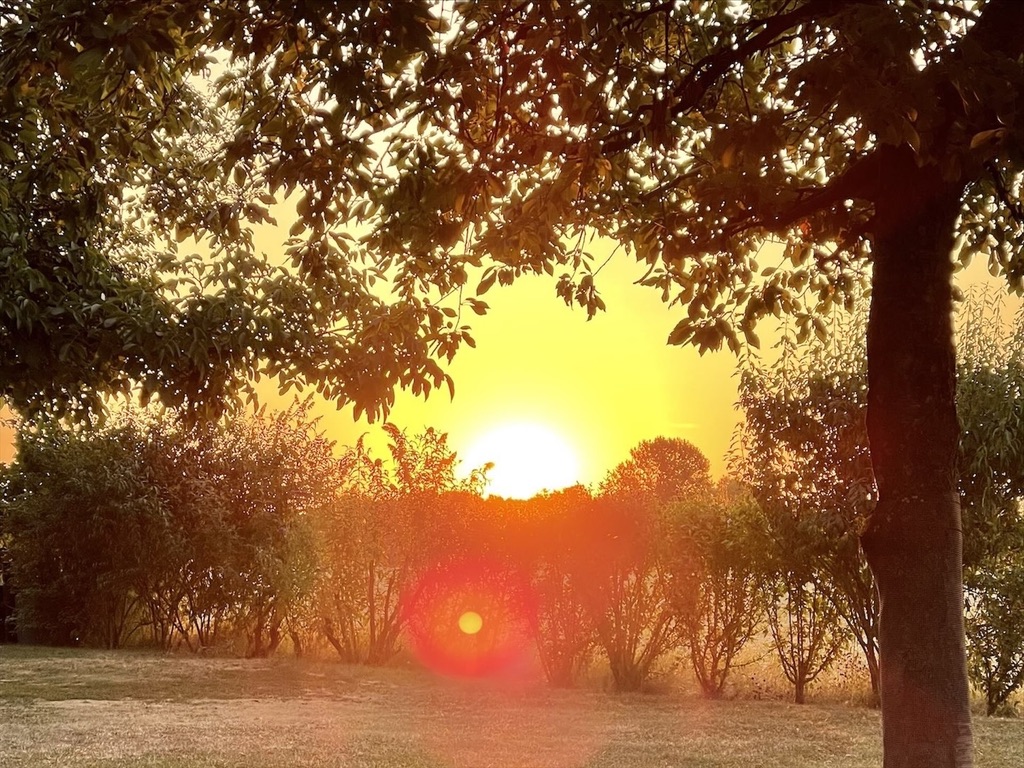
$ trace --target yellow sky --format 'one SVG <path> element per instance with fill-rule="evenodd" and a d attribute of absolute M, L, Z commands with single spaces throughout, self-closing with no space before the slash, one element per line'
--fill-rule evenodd
<path fill-rule="evenodd" d="M 510 287 L 493 287 L 484 297 L 492 308 L 486 317 L 472 317 L 477 348 L 463 348 L 449 369 L 457 385 L 454 401 L 444 392 L 436 392 L 425 402 L 406 393 L 399 393 L 389 421 L 414 433 L 430 425 L 449 434 L 450 444 L 462 457 L 479 455 L 478 445 L 489 433 L 511 424 L 531 424 L 549 428 L 570 445 L 577 457 L 579 482 L 595 485 L 642 440 L 662 436 L 685 438 L 699 447 L 710 460 L 713 474 L 720 477 L 726 470 L 726 455 L 737 423 L 736 358 L 726 350 L 701 356 L 692 347 L 669 347 L 665 341 L 682 308 L 668 309 L 657 292 L 633 284 L 643 271 L 629 256 L 620 252 L 601 272 L 597 281 L 608 308 L 588 322 L 584 310 L 567 308 L 555 294 L 552 278 L 526 277 Z M 350 445 L 365 432 L 376 455 L 386 456 L 386 440 L 374 426 L 352 420 L 351 409 L 336 410 L 332 404 L 322 407 L 325 428 L 340 445 Z M 959 280 L 961 286 L 991 280 L 979 259 Z M 773 333 L 759 329 L 765 347 Z"/>
<path fill-rule="evenodd" d="M 581 483 L 596 483 L 641 440 L 660 436 L 683 437 L 705 451 L 716 475 L 724 471 L 723 459 L 735 425 L 735 358 L 726 352 L 701 356 L 692 348 L 667 347 L 665 341 L 679 310 L 668 311 L 654 291 L 633 284 L 642 271 L 630 257 L 620 253 L 601 271 L 597 282 L 609 309 L 588 322 L 584 310 L 567 308 L 555 294 L 553 279 L 527 276 L 509 288 L 494 287 L 483 297 L 492 307 L 487 316 L 472 318 L 476 349 L 464 347 L 449 369 L 457 385 L 454 401 L 445 392 L 435 392 L 426 402 L 400 392 L 389 420 L 413 433 L 429 425 L 448 433 L 451 446 L 463 457 L 488 433 L 504 425 L 525 423 L 543 426 L 558 434 L 577 453 Z M 341 444 L 351 444 L 364 431 L 377 432 L 364 422 L 353 423 L 350 408 L 338 411 L 329 405 L 321 410 L 327 430 Z M 370 442 L 376 451 L 383 451 L 384 441 Z"/>

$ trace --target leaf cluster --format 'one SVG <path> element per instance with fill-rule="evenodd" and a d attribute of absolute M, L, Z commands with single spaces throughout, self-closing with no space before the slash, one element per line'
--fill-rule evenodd
<path fill-rule="evenodd" d="M 922 4 L 856 0 L 637 2 L 428 3 L 424 0 L 306 5 L 61 0 L 21 5 L 0 18 L 0 263 L 6 271 L 0 309 L 4 321 L 3 393 L 20 407 L 100 408 L 95 392 L 143 386 L 172 405 L 216 410 L 257 374 L 304 386 L 376 418 L 386 413 L 398 386 L 422 395 L 453 383 L 441 364 L 473 340 L 462 314 L 488 311 L 477 295 L 529 273 L 551 275 L 561 297 L 593 314 L 604 307 L 589 242 L 595 234 L 610 237 L 647 268 L 642 281 L 683 313 L 668 341 L 708 349 L 757 344 L 756 324 L 767 315 L 792 315 L 805 333 L 819 333 L 832 307 L 848 307 L 866 284 L 872 234 L 889 215 L 887 198 L 901 169 L 926 166 L 966 188 L 961 259 L 986 251 L 993 269 L 1019 288 L 1021 118 L 1020 15 L 1011 2 Z M 253 231 L 274 220 L 276 204 L 287 206 L 291 224 L 277 254 L 256 254 Z M 178 249 L 194 247 L 206 272 L 187 262 Z M 781 259 L 764 245 L 784 243 Z"/>

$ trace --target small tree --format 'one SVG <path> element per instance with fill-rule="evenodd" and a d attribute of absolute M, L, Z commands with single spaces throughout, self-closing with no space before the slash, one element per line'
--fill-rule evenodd
<path fill-rule="evenodd" d="M 15 575 L 23 595 L 24 625 L 56 643 L 73 638 L 117 648 L 134 632 L 149 626 L 154 643 L 170 648 L 176 636 L 195 649 L 214 643 L 218 629 L 227 622 L 248 635 L 249 655 L 270 654 L 280 641 L 281 625 L 309 593 L 313 554 L 308 535 L 310 518 L 333 489 L 331 447 L 308 418 L 308 403 L 268 418 L 265 414 L 197 428 L 150 414 L 126 412 L 104 428 L 69 428 L 53 422 L 23 430 L 5 496 Z"/>
<path fill-rule="evenodd" d="M 634 498 L 615 496 L 595 499 L 585 553 L 576 561 L 574 578 L 595 629 L 598 643 L 608 660 L 616 689 L 622 691 L 639 691 L 647 681 L 655 663 L 678 645 L 679 638 L 677 617 L 668 598 L 668 573 L 661 559 L 659 546 L 662 533 L 655 509 L 638 504 Z"/>
<path fill-rule="evenodd" d="M 700 500 L 692 500 L 676 504 L 670 508 L 669 539 L 666 556 L 671 575 L 670 592 L 673 604 L 680 617 L 682 636 L 689 650 L 690 661 L 703 696 L 716 699 L 722 695 L 738 654 L 757 629 L 764 614 L 766 599 L 762 578 L 750 540 L 757 510 L 752 499 L 740 497 L 729 499 L 720 493 Z"/>
<path fill-rule="evenodd" d="M 973 681 L 981 690 L 986 700 L 986 714 L 991 715 L 998 713 L 1014 693 L 1024 687 L 1024 559 L 1021 548 L 996 560 L 991 560 L 983 566 L 971 569 L 966 577 L 968 585 L 967 597 L 968 661 Z M 1017 546 L 1024 544 L 1021 538 Z"/>
<path fill-rule="evenodd" d="M 710 485 L 709 462 L 700 449 L 688 441 L 678 438 L 659 437 L 642 441 L 630 451 L 629 458 L 612 469 L 600 485 L 604 494 L 619 494 L 650 498 L 662 504 L 704 492 Z"/>
<path fill-rule="evenodd" d="M 960 357 L 958 369 L 958 411 L 962 426 L 960 475 L 965 527 L 964 576 L 967 606 L 968 668 L 972 681 L 985 695 L 988 715 L 997 712 L 1024 683 L 1024 531 L 1022 504 L 1024 497 L 1024 311 L 1010 327 L 1003 320 L 1002 302 L 991 294 L 972 293 L 960 322 Z"/>
<path fill-rule="evenodd" d="M 841 620 L 834 606 L 816 580 L 790 573 L 778 577 L 767 615 L 771 637 L 785 676 L 794 685 L 794 702 L 804 704 L 806 687 L 829 667 L 842 651 L 848 639 L 838 624 Z"/>
<path fill-rule="evenodd" d="M 569 687 L 575 684 L 590 662 L 596 643 L 594 622 L 582 596 L 585 586 L 578 583 L 585 559 L 594 556 L 588 546 L 587 526 L 591 523 L 593 500 L 589 491 L 580 485 L 561 491 L 540 495 L 526 501 L 502 500 L 500 509 L 492 511 L 496 518 L 507 522 L 505 541 L 513 556 L 531 574 L 536 603 L 536 624 L 534 631 L 540 661 L 549 684 L 558 687 Z M 491 498 L 489 504 L 497 503 Z"/>
<path fill-rule="evenodd" d="M 761 502 L 758 530 L 754 537 L 759 543 L 752 551 L 752 556 L 760 561 L 765 574 L 764 586 L 769 595 L 767 622 L 775 650 L 786 678 L 794 685 L 794 702 L 804 704 L 807 686 L 829 667 L 843 649 L 849 638 L 828 587 L 829 574 L 822 567 L 822 543 L 821 531 L 810 511 L 790 501 L 776 499 L 770 503 Z"/>
<path fill-rule="evenodd" d="M 958 319 L 958 414 L 961 423 L 960 484 L 965 522 L 964 562 L 969 570 L 992 558 L 999 559 L 1018 544 L 1023 526 L 1020 502 L 1024 497 L 1024 310 L 1020 311 L 1012 324 L 1005 323 L 1003 303 L 998 296 L 982 291 L 969 294 Z"/>
<path fill-rule="evenodd" d="M 464 481 L 456 478 L 457 455 L 447 445 L 447 435 L 430 428 L 411 437 L 393 425 L 385 424 L 391 457 L 390 467 L 372 455 L 362 439 L 342 457 L 341 495 L 329 509 L 330 519 L 321 532 L 321 549 L 329 558 L 321 567 L 317 604 L 322 613 L 319 623 L 326 637 L 342 658 L 374 664 L 386 664 L 398 651 L 405 620 L 401 601 L 418 573 L 440 555 L 439 543 L 450 538 L 453 521 L 446 511 L 445 495 L 456 491 L 479 490 L 480 474 L 474 471 Z M 347 538 L 352 545 L 337 543 Z"/>
<path fill-rule="evenodd" d="M 365 653 L 363 602 L 366 598 L 365 583 L 367 577 L 365 561 L 366 553 L 360 549 L 363 542 L 362 529 L 373 513 L 371 500 L 365 496 L 339 490 L 336 498 L 318 514 L 315 520 L 315 531 L 318 567 L 312 610 L 316 612 L 315 626 L 337 653 L 341 660 L 351 664 L 361 661 Z"/>
<path fill-rule="evenodd" d="M 143 441 L 137 423 L 127 420 L 101 432 L 67 432 L 50 425 L 23 428 L 18 438 L 18 458 L 11 468 L 4 502 L 13 578 L 18 587 L 18 624 L 23 635 L 58 644 L 83 642 L 116 649 L 147 621 L 143 609 L 144 585 L 150 584 L 171 540 L 141 449 Z"/>
<path fill-rule="evenodd" d="M 638 690 L 644 685 L 655 663 L 679 643 L 679 620 L 669 598 L 670 574 L 664 551 L 666 545 L 665 504 L 703 492 L 709 487 L 708 462 L 698 448 L 679 438 L 659 438 L 642 442 L 631 451 L 629 459 L 612 469 L 602 484 L 588 523 L 587 549 L 577 567 L 577 581 L 596 630 L 597 638 L 609 661 L 616 687 L 620 690 Z"/>
<path fill-rule="evenodd" d="M 842 322 L 835 321 L 831 334 L 797 348 L 788 331 L 779 344 L 779 357 L 770 365 L 763 365 L 753 358 L 747 359 L 740 382 L 740 404 L 744 414 L 732 460 L 733 467 L 767 512 L 800 510 L 799 533 L 802 543 L 792 542 L 811 561 L 805 564 L 815 575 L 815 601 L 827 598 L 849 629 L 863 653 L 875 698 L 879 691 L 878 636 L 878 604 L 873 580 L 859 545 L 859 537 L 873 503 L 875 487 L 868 450 L 866 426 L 866 372 L 863 345 L 864 316 L 857 314 Z M 783 530 L 797 530 L 783 516 L 776 521 L 782 528 L 773 535 L 786 550 Z"/>
<path fill-rule="evenodd" d="M 232 577 L 232 621 L 246 634 L 248 656 L 266 656 L 274 652 L 282 640 L 284 623 L 296 612 L 312 588 L 315 570 L 315 553 L 312 541 L 312 520 L 331 502 L 339 476 L 332 444 L 318 428 L 317 420 L 309 416 L 310 400 L 269 417 L 261 412 L 255 418 L 230 421 L 215 444 L 218 479 L 226 493 L 219 495 L 233 538 L 228 564 Z"/>

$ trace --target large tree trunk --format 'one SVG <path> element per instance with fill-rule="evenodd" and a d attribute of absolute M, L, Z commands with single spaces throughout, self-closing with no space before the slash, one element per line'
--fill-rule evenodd
<path fill-rule="evenodd" d="M 964 639 L 961 553 L 962 541 L 956 463 L 959 431 L 955 403 L 955 358 L 952 327 L 951 254 L 962 186 L 944 181 L 933 166 L 918 167 L 912 152 L 892 149 L 885 195 L 875 201 L 873 286 L 868 331 L 869 398 L 868 430 L 879 499 L 861 540 L 877 585 L 880 601 L 879 648 L 885 768 L 965 768 L 972 765 L 972 740 Z"/>

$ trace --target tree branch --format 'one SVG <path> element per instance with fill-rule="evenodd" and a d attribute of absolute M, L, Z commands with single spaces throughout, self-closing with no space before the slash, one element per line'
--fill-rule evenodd
<path fill-rule="evenodd" d="M 906 144 L 880 146 L 851 164 L 847 170 L 810 195 L 797 201 L 783 211 L 767 217 L 754 216 L 737 226 L 736 231 L 754 226 L 762 226 L 777 233 L 812 215 L 829 210 L 847 200 L 864 200 L 877 204 L 881 198 L 891 198 L 893 191 L 890 187 L 894 168 L 905 168 L 907 178 L 916 175 L 918 154 Z M 964 41 L 970 40 L 985 51 L 1015 57 L 1024 53 L 1024 4 L 1014 0 L 991 0 L 976 23 L 954 49 L 954 56 L 962 49 Z M 1000 198 L 1018 221 L 1024 221 L 1024 211 L 1019 204 L 1014 206 L 1001 175 L 993 173 Z M 994 115 L 975 115 L 970 122 L 976 125 L 988 125 L 994 122 Z M 949 84 L 947 80 L 932 83 L 936 93 Z M 950 181 L 960 183 L 972 176 L 967 168 L 961 171 L 962 179 Z M 948 118 L 950 123 L 964 116 L 951 114 Z M 928 76 L 930 68 L 919 74 L 923 78 Z M 981 170 L 976 156 L 974 170 Z M 968 130 L 968 136 L 976 131 Z"/>
<path fill-rule="evenodd" d="M 834 15 L 844 8 L 856 5 L 877 4 L 883 0 L 809 0 L 804 4 L 791 11 L 751 22 L 748 27 L 761 30 L 739 43 L 722 48 L 696 62 L 687 74 L 673 88 L 667 98 L 671 103 L 665 111 L 667 118 L 671 119 L 696 109 L 711 87 L 732 67 L 777 43 L 779 37 L 793 28 L 813 20 Z M 606 155 L 628 150 L 641 140 L 640 131 L 643 126 L 641 111 L 628 122 L 620 125 L 603 141 L 602 152 Z"/>

